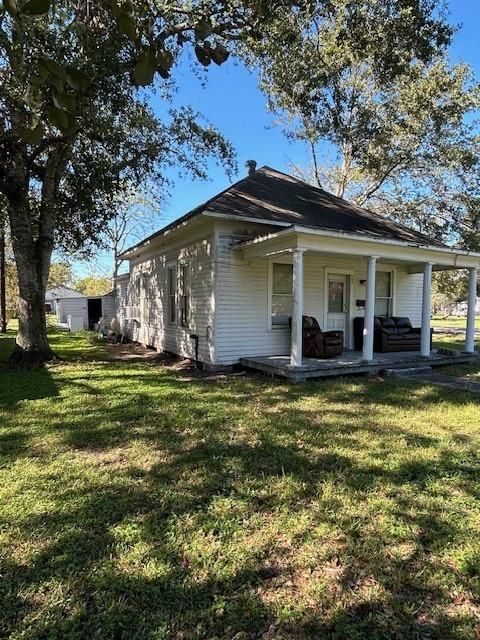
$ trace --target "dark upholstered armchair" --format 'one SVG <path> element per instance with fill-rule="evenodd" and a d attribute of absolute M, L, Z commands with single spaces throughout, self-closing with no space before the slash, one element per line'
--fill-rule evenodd
<path fill-rule="evenodd" d="M 341 355 L 343 351 L 343 331 L 331 331 L 323 332 L 315 318 L 311 316 L 302 316 L 302 328 L 303 348 L 302 353 L 304 357 L 319 358 L 323 359 L 333 357 L 337 355 Z"/>

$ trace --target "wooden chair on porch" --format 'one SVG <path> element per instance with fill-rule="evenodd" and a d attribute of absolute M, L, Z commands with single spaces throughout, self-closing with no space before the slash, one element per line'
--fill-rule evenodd
<path fill-rule="evenodd" d="M 329 331 L 323 332 L 320 327 L 316 318 L 309 316 L 302 316 L 302 338 L 303 344 L 302 355 L 306 357 L 324 359 L 334 357 L 343 353 L 344 335 L 342 331 Z M 291 318 L 290 320 L 290 328 L 291 326 Z"/>

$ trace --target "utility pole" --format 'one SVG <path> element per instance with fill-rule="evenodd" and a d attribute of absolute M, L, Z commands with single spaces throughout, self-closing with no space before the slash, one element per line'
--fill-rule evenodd
<path fill-rule="evenodd" d="M 5 249 L 5 231 L 4 222 L 0 220 L 0 329 L 2 333 L 7 333 L 6 301 L 6 272 Z"/>

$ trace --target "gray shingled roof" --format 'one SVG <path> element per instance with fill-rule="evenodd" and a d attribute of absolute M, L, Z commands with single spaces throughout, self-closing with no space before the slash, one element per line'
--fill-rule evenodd
<path fill-rule="evenodd" d="M 446 245 L 416 231 L 387 219 L 379 215 L 293 177 L 266 166 L 264 166 L 197 207 L 128 250 L 123 253 L 128 253 L 136 248 L 184 222 L 205 212 L 222 214 L 231 217 L 247 217 L 260 223 L 277 222 L 285 226 L 295 225 L 352 235 L 358 234 L 368 237 L 398 241 L 416 245 L 446 247 Z"/>
<path fill-rule="evenodd" d="M 45 296 L 47 301 L 50 300 L 57 299 L 70 298 L 85 297 L 82 293 L 68 287 L 56 287 L 46 291 L 46 295 Z"/>
<path fill-rule="evenodd" d="M 246 216 L 261 221 L 274 221 L 330 231 L 361 235 L 422 245 L 447 246 L 418 232 L 403 226 L 293 177 L 265 166 L 246 178 L 240 181 L 207 203 L 203 209 L 209 212 L 227 214 L 233 216 Z"/>

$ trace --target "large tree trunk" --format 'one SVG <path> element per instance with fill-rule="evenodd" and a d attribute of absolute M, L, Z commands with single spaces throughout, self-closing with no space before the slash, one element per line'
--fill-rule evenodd
<path fill-rule="evenodd" d="M 16 340 L 15 348 L 11 356 L 13 362 L 27 365 L 41 363 L 53 359 L 54 355 L 48 343 L 45 310 L 45 287 L 42 276 L 38 272 L 39 263 L 35 255 L 29 255 L 29 252 L 17 247 L 15 254 L 19 277 L 19 328 Z"/>
<path fill-rule="evenodd" d="M 7 191 L 10 227 L 19 283 L 19 329 L 16 340 L 16 345 L 11 357 L 12 361 L 26 365 L 40 363 L 53 359 L 54 355 L 48 344 L 45 311 L 45 292 L 49 273 L 54 241 L 55 197 L 70 148 L 68 143 L 61 142 L 56 148 L 52 149 L 44 167 L 40 202 L 35 203 L 30 194 L 30 181 L 25 154 L 18 154 L 15 159 L 10 187 Z M 32 202 L 38 209 L 31 210 Z"/>
<path fill-rule="evenodd" d="M 50 213 L 42 211 L 36 231 L 34 231 L 29 213 L 27 197 L 19 196 L 17 191 L 17 197 L 9 202 L 9 216 L 13 249 L 18 273 L 19 295 L 19 329 L 14 350 L 11 356 L 13 362 L 26 365 L 37 364 L 53 359 L 54 355 L 48 344 L 45 311 L 45 292 L 53 246 L 53 227 Z"/>

